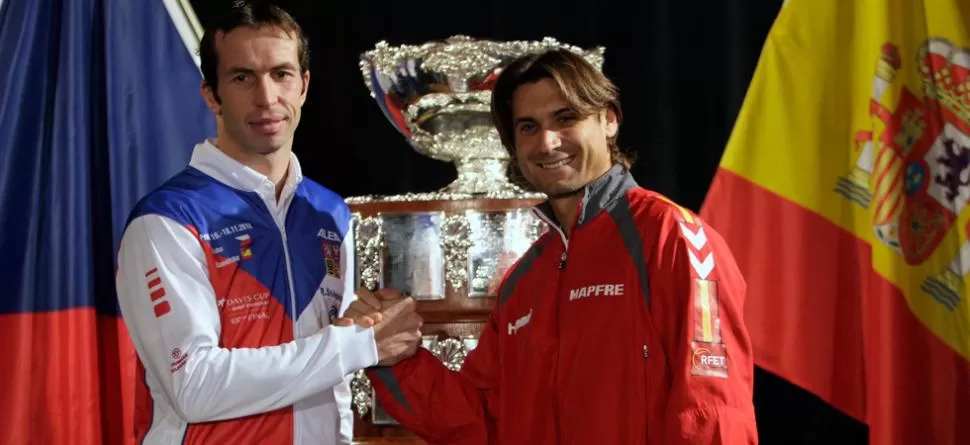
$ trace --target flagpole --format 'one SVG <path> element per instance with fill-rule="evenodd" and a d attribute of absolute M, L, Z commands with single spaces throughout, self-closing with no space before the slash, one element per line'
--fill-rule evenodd
<path fill-rule="evenodd" d="M 179 34 L 183 41 L 188 52 L 201 72 L 201 63 L 199 53 L 199 46 L 203 32 L 202 27 L 191 5 L 188 0 L 162 0 L 169 15 Z"/>

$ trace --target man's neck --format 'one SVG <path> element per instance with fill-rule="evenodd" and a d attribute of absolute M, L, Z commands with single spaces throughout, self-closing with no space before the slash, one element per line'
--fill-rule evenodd
<path fill-rule="evenodd" d="M 267 177 L 268 180 L 274 184 L 276 200 L 279 200 L 284 186 L 288 177 L 291 146 L 285 146 L 275 152 L 267 154 L 262 154 L 247 152 L 222 138 L 218 138 L 213 142 L 217 148 L 231 158 Z"/>
<path fill-rule="evenodd" d="M 579 209 L 580 201 L 584 194 L 584 188 L 578 191 L 568 195 L 550 198 L 549 203 L 553 211 L 553 215 L 568 239 L 570 235 L 573 227 L 576 221 Z"/>
<path fill-rule="evenodd" d="M 550 197 L 548 201 L 552 209 L 553 215 L 566 236 L 569 237 L 573 228 L 578 218 L 578 212 L 581 212 L 580 205 L 581 201 L 585 198 L 588 187 L 608 173 L 612 165 L 606 168 L 589 183 L 571 193 L 558 196 Z"/>

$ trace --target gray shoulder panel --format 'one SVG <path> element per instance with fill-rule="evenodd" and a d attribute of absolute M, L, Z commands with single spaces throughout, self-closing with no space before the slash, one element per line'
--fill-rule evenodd
<path fill-rule="evenodd" d="M 609 214 L 617 225 L 624 244 L 636 267 L 640 282 L 644 301 L 648 308 L 650 307 L 650 300 L 649 281 L 647 264 L 643 241 L 631 211 L 629 200 L 626 196 L 622 196 L 611 203 L 607 209 Z"/>
<path fill-rule="evenodd" d="M 534 262 L 541 254 L 543 249 L 538 241 L 532 245 L 516 264 L 512 271 L 508 275 L 504 283 L 502 283 L 498 298 L 498 304 L 500 308 L 507 300 L 510 296 L 517 282 L 525 272 L 529 270 Z"/>

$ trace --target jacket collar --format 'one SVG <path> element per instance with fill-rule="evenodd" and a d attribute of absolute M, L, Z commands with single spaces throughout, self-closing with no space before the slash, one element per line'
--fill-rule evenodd
<path fill-rule="evenodd" d="M 208 139 L 195 146 L 189 165 L 218 181 L 230 187 L 249 192 L 268 193 L 275 198 L 275 185 L 264 175 L 230 157 L 220 150 Z M 283 189 L 295 190 L 297 185 L 303 180 L 302 170 L 295 154 L 291 153 L 286 184 Z"/>
<path fill-rule="evenodd" d="M 580 206 L 575 227 L 579 227 L 594 216 L 609 208 L 630 189 L 638 186 L 631 173 L 621 164 L 614 164 L 607 172 L 584 187 L 583 198 L 580 202 Z M 535 208 L 546 221 L 552 222 L 562 226 L 562 222 L 556 220 L 549 201 L 544 201 Z"/>

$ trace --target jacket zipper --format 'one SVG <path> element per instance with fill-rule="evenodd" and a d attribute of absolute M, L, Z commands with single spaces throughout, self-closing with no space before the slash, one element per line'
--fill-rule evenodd
<path fill-rule="evenodd" d="M 294 282 L 290 255 L 288 247 L 288 240 L 285 228 L 285 222 L 288 212 L 289 202 L 287 202 L 286 209 L 282 215 L 282 220 L 278 218 L 276 212 L 270 211 L 271 215 L 278 228 L 281 238 L 283 246 L 287 277 L 288 290 L 290 295 L 291 311 L 291 318 L 293 325 L 293 337 L 297 339 L 296 324 L 297 320 L 296 315 L 296 307 Z"/>
<path fill-rule="evenodd" d="M 286 199 L 285 209 L 280 218 L 278 218 L 276 212 L 270 211 L 271 215 L 279 231 L 283 245 L 285 265 L 286 265 L 288 290 L 290 295 L 292 328 L 294 339 L 298 338 L 296 309 L 295 292 L 294 282 L 290 255 L 288 247 L 288 240 L 285 228 L 285 222 L 291 200 L 290 198 L 283 198 Z M 302 435 L 301 424 L 294 419 L 294 439 L 295 443 L 299 442 Z"/>
<path fill-rule="evenodd" d="M 288 287 L 290 295 L 291 309 L 291 316 L 294 326 L 294 338 L 296 338 L 296 324 L 297 320 L 296 316 L 296 312 L 295 289 L 293 283 L 293 276 L 290 255 L 288 249 L 288 242 L 285 227 L 278 223 L 283 244 L 284 250 L 284 257 L 287 271 Z"/>
<path fill-rule="evenodd" d="M 538 210 L 534 210 L 534 214 L 559 234 L 563 243 L 563 249 L 558 266 L 558 269 L 561 270 L 564 268 L 567 257 L 568 245 L 569 243 L 567 238 L 561 228 L 556 224 L 546 217 L 547 216 Z"/>
<path fill-rule="evenodd" d="M 563 250 L 557 268 L 559 271 L 554 297 L 558 299 L 562 294 L 563 282 L 565 278 L 564 268 L 565 268 L 568 256 L 569 241 L 562 229 L 551 221 L 540 211 L 536 210 L 535 214 L 548 225 L 554 229 L 559 234 L 563 244 Z M 557 340 L 561 340 L 561 313 L 563 305 L 557 301 L 556 308 L 556 324 Z M 554 418 L 555 418 L 557 439 L 560 434 L 561 427 L 559 421 L 559 410 L 558 389 L 555 396 L 556 400 Z M 558 388 L 559 351 L 557 349 L 556 361 L 553 365 L 553 369 L 556 370 L 553 375 L 554 382 L 553 387 Z M 572 234 L 575 235 L 575 226 Z"/>

